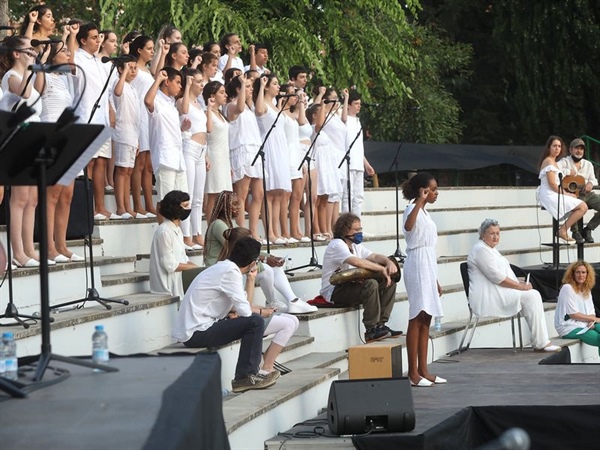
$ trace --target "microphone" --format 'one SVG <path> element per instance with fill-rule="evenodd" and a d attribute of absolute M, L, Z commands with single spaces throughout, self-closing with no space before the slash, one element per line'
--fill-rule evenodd
<path fill-rule="evenodd" d="M 329 99 L 324 101 L 324 104 L 339 103 L 339 100 L 337 99 Z"/>
<path fill-rule="evenodd" d="M 0 26 L 0 31 L 7 30 L 15 30 L 16 28 L 9 26 Z"/>
<path fill-rule="evenodd" d="M 105 56 L 101 58 L 101 62 L 104 63 L 110 62 L 114 63 L 123 62 L 131 62 L 136 61 L 135 57 L 131 55 L 120 55 L 122 56 L 114 57 L 109 57 Z"/>
<path fill-rule="evenodd" d="M 479 450 L 530 450 L 530 439 L 528 433 L 524 430 L 520 428 L 510 428 L 501 435 L 495 440 L 480 447 Z"/>
<path fill-rule="evenodd" d="M 28 67 L 29 70 L 35 73 L 39 72 L 48 73 L 56 72 L 61 73 L 71 73 L 71 68 L 69 64 L 43 65 L 45 64 L 33 64 Z"/>
<path fill-rule="evenodd" d="M 40 45 L 46 45 L 54 43 L 62 43 L 62 40 L 58 39 L 52 39 L 42 40 L 32 39 L 31 41 L 31 45 L 32 47 L 36 47 Z"/>
<path fill-rule="evenodd" d="M 278 100 L 279 99 L 284 98 L 288 98 L 297 97 L 297 94 L 280 94 L 282 95 L 277 95 Z"/>

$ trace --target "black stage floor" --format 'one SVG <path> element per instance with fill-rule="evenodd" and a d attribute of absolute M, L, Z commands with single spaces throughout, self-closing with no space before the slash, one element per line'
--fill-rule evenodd
<path fill-rule="evenodd" d="M 115 373 L 94 373 L 89 369 L 77 366 L 65 365 L 72 375 L 60 383 L 32 392 L 27 399 L 6 399 L 0 403 L 0 446 L 1 450 L 24 449 L 141 449 L 159 412 L 163 391 L 177 379 L 192 363 L 191 357 L 157 357 L 117 358 L 110 362 L 121 370 Z M 448 385 L 438 385 L 432 388 L 412 388 L 412 393 L 416 414 L 416 428 L 411 434 L 420 434 L 443 421 L 467 406 L 500 405 L 587 405 L 600 404 L 600 365 L 537 365 L 546 355 L 528 350 L 515 354 L 509 349 L 472 349 L 464 353 L 431 365 L 432 371 L 448 379 Z M 319 448 L 317 438 L 310 447 Z M 328 399 L 322 398 L 322 407 L 326 405 Z"/>

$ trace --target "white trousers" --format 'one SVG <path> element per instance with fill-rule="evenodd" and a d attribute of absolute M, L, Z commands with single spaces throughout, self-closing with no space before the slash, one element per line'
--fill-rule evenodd
<path fill-rule="evenodd" d="M 287 303 L 297 298 L 292 289 L 282 266 L 274 268 L 264 263 L 263 266 L 264 270 L 258 274 L 256 278 L 260 285 L 265 295 L 267 302 L 271 302 L 275 300 L 275 290 L 277 290 L 285 299 Z"/>
<path fill-rule="evenodd" d="M 549 342 L 548 332 L 547 330 L 543 305 L 540 293 L 534 289 L 527 291 L 521 291 L 520 294 L 521 314 L 525 319 L 531 331 L 532 345 L 535 349 L 540 349 L 546 346 Z"/>
<path fill-rule="evenodd" d="M 364 199 L 364 171 L 354 170 L 350 169 L 350 183 L 351 201 L 352 213 L 353 213 L 360 217 L 362 210 L 361 210 Z M 344 189 L 341 201 L 342 205 L 342 212 L 348 212 L 348 187 L 346 181 L 342 184 Z"/>
<path fill-rule="evenodd" d="M 264 336 L 267 336 L 271 334 L 276 334 L 272 339 L 273 343 L 283 346 L 285 346 L 291 337 L 296 331 L 299 325 L 299 321 L 295 316 L 288 314 L 283 313 L 279 314 L 276 314 L 272 316 L 264 332 Z"/>
<path fill-rule="evenodd" d="M 186 168 L 187 182 L 189 190 L 191 210 L 190 217 L 181 223 L 182 232 L 184 237 L 188 237 L 201 235 L 202 221 L 202 211 L 206 178 L 206 164 L 205 159 L 206 149 L 206 145 L 201 145 L 190 139 L 185 139 L 183 142 L 183 151 Z"/>

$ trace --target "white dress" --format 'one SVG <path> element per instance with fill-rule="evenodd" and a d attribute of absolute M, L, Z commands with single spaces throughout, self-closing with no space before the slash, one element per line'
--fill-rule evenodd
<path fill-rule="evenodd" d="M 541 183 L 538 191 L 539 203 L 550 213 L 552 217 L 558 220 L 562 219 L 565 215 L 577 207 L 582 201 L 573 197 L 561 194 L 559 206 L 558 193 L 553 191 L 548 183 L 547 174 L 549 171 L 554 173 L 556 183 L 559 184 L 558 174 L 561 170 L 551 164 L 549 164 L 541 170 L 539 176 Z"/>
<path fill-rule="evenodd" d="M 437 235 L 437 228 L 427 211 L 421 209 L 418 214 L 417 219 L 411 231 L 405 229 L 406 220 L 416 204 L 412 203 L 406 207 L 403 216 L 403 229 L 407 246 L 407 257 L 404 263 L 404 279 L 409 302 L 409 320 L 413 319 L 422 311 L 437 318 L 443 316 L 441 301 L 438 293 L 437 284 L 438 273 L 436 253 Z"/>
<path fill-rule="evenodd" d="M 232 187 L 231 170 L 229 154 L 229 123 L 213 112 L 212 117 L 212 130 L 208 135 L 208 155 L 211 167 L 207 173 L 205 193 L 214 194 L 224 191 L 232 191 Z"/>
<path fill-rule="evenodd" d="M 246 104 L 244 111 L 234 120 L 230 122 L 229 134 L 230 156 L 230 161 L 233 172 L 233 181 L 234 183 L 246 177 L 253 178 L 262 178 L 262 159 L 259 157 L 253 167 L 252 163 L 262 143 L 262 140 L 256 117 Z"/>
<path fill-rule="evenodd" d="M 148 91 L 154 82 L 154 79 L 150 73 L 138 69 L 137 75 L 130 83 L 132 87 L 136 90 L 140 103 L 140 118 L 138 126 L 139 146 L 139 152 L 149 151 L 150 147 L 149 140 L 149 123 L 148 112 L 144 105 L 144 100 Z"/>
<path fill-rule="evenodd" d="M 287 142 L 283 122 L 284 118 L 280 117 L 277 124 L 272 131 L 264 146 L 266 171 L 269 175 L 266 180 L 266 185 L 267 191 L 282 189 L 291 193 L 291 183 L 289 167 L 289 153 L 287 147 Z M 264 115 L 257 117 L 260 131 L 263 139 L 273 124 L 277 116 L 277 112 L 272 108 L 267 105 L 267 111 Z"/>
<path fill-rule="evenodd" d="M 315 131 L 312 139 L 314 143 L 312 154 L 315 161 L 314 167 L 317 171 L 317 196 L 326 195 L 330 196 L 339 195 L 343 192 L 343 186 L 337 170 L 336 161 L 337 154 L 327 134 L 321 133 L 317 136 Z"/>
<path fill-rule="evenodd" d="M 285 114 L 283 114 L 284 120 L 284 126 L 287 142 L 287 147 L 289 155 L 290 168 L 289 166 L 290 175 L 292 180 L 303 178 L 302 170 L 297 168 L 301 165 L 302 159 L 301 148 L 300 144 L 299 127 L 298 123 L 296 119 Z"/>

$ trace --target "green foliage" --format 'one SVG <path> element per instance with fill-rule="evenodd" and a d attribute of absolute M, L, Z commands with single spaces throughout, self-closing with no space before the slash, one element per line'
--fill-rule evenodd
<path fill-rule="evenodd" d="M 77 18 L 87 21 L 91 21 L 99 24 L 101 15 L 100 0 L 62 0 L 58 2 L 44 1 L 35 2 L 27 1 L 9 1 L 9 15 L 12 21 L 21 21 L 35 3 L 46 3 L 51 7 L 57 26 L 57 31 L 65 24 L 68 19 Z"/>

